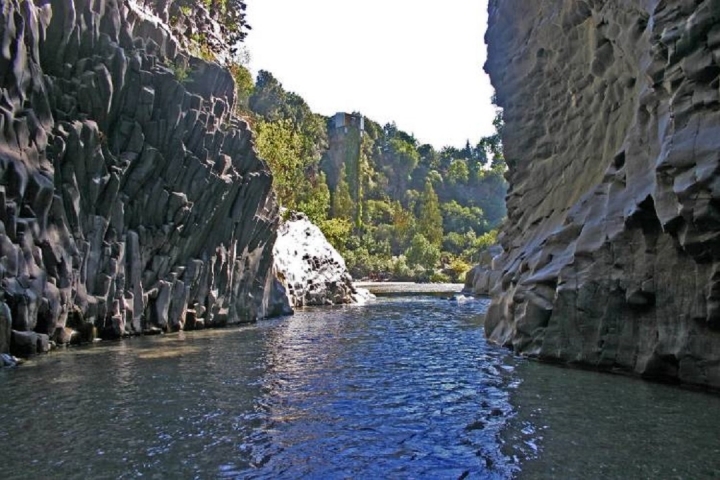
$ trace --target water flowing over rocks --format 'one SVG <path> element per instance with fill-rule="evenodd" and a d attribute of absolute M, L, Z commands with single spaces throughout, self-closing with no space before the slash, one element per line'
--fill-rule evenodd
<path fill-rule="evenodd" d="M 720 388 L 720 177 L 718 173 L 720 154 L 720 1 L 666 2 L 492 0 L 490 4 L 489 51 L 487 64 L 505 120 L 503 139 L 509 169 L 508 218 L 502 237 L 501 280 L 493 289 L 493 300 L 486 322 L 486 332 L 493 341 L 511 346 L 515 351 L 549 360 L 581 364 Z"/>
<path fill-rule="evenodd" d="M 49 337 L 62 344 L 74 339 L 115 338 L 128 334 L 217 326 L 264 317 L 283 305 L 274 284 L 272 251 L 279 217 L 267 166 L 257 158 L 248 124 L 231 115 L 235 100 L 232 76 L 220 66 L 186 55 L 168 28 L 152 13 L 130 0 L 54 0 L 43 2 L 6 0 L 0 10 L 0 193 L 0 351 L 6 352 L 11 343 L 24 352 L 46 350 Z"/>
<path fill-rule="evenodd" d="M 329 243 L 319 228 L 311 222 L 305 214 L 294 212 L 288 214 L 288 218 L 281 223 L 274 248 L 275 274 L 284 287 L 289 303 L 292 307 L 301 307 L 311 305 L 327 305 L 365 302 L 371 295 L 364 289 L 356 288 L 346 267 L 344 260 L 334 247 Z"/>

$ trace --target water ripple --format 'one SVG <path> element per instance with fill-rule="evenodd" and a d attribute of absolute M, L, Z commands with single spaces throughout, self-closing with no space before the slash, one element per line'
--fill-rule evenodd
<path fill-rule="evenodd" d="M 507 390 L 514 382 L 514 360 L 502 350 L 486 345 L 480 321 L 487 304 L 482 301 L 457 304 L 429 296 L 381 299 L 369 305 L 303 311 L 290 318 L 268 321 L 238 329 L 139 339 L 41 357 L 24 368 L 0 372 L 0 443 L 0 478 L 253 478 L 509 478 L 514 470 L 514 460 L 503 453 L 499 434 L 513 413 Z"/>

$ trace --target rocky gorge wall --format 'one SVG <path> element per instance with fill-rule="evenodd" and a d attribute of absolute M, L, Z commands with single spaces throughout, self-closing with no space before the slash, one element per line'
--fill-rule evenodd
<path fill-rule="evenodd" d="M 720 0 L 701 1 L 491 0 L 487 66 L 505 119 L 503 140 L 509 171 L 508 218 L 500 241 L 505 252 L 495 260 L 503 279 L 492 288 L 493 299 L 485 325 L 489 338 L 518 352 L 548 360 L 628 372 L 720 388 L 720 194 Z"/>
<path fill-rule="evenodd" d="M 287 305 L 271 273 L 278 215 L 267 166 L 257 158 L 248 124 L 233 117 L 234 83 L 229 73 L 215 64 L 185 55 L 173 35 L 153 14 L 130 0 L 53 0 L 44 2 L 5 0 L 0 11 L 0 287 L 0 352 L 7 351 L 10 342 L 27 353 L 46 348 L 48 336 L 65 343 L 77 332 L 90 339 L 95 329 L 104 339 L 153 330 L 187 329 L 255 319 L 284 311 Z"/>

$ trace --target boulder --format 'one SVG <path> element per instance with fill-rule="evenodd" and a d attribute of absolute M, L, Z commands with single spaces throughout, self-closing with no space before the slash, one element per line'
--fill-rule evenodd
<path fill-rule="evenodd" d="M 48 335 L 34 332 L 32 331 L 21 331 L 13 330 L 11 340 L 11 354 L 17 356 L 26 357 L 37 354 L 49 352 L 53 344 L 52 344 Z"/>
<path fill-rule="evenodd" d="M 13 356 L 6 353 L 2 353 L 1 355 L 0 353 L 0 367 L 12 367 L 16 366 L 21 362 L 17 358 Z"/>
<path fill-rule="evenodd" d="M 279 293 L 284 293 L 290 306 L 299 307 L 310 305 L 326 305 L 354 303 L 358 300 L 357 289 L 353 286 L 352 279 L 346 267 L 344 260 L 334 247 L 329 243 L 319 228 L 311 222 L 305 214 L 297 212 L 286 213 L 287 219 L 283 221 L 278 230 L 278 236 L 273 250 L 274 260 L 274 272 L 278 282 L 272 287 Z M 280 303 L 273 306 L 274 311 L 281 313 L 290 312 Z"/>

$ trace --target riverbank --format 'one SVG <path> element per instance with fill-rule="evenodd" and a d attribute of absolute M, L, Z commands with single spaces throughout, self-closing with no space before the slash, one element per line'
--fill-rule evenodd
<path fill-rule="evenodd" d="M 459 283 L 426 283 L 404 282 L 364 282 L 353 282 L 357 288 L 363 288 L 368 290 L 373 294 L 377 295 L 392 294 L 426 294 L 430 293 L 441 294 L 456 294 L 460 293 L 464 285 Z"/>

